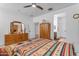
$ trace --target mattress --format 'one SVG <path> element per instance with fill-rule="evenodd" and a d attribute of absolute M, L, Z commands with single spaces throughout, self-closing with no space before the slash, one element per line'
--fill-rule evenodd
<path fill-rule="evenodd" d="M 5 49 L 8 51 L 9 55 L 16 56 L 74 56 L 75 54 L 74 48 L 73 44 L 67 43 L 68 42 L 59 41 L 55 41 L 47 39 L 35 39 L 37 40 L 30 41 L 26 41 L 19 43 L 11 45 L 6 46 Z"/>

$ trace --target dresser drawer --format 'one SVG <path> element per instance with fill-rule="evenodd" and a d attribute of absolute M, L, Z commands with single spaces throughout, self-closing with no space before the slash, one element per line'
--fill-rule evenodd
<path fill-rule="evenodd" d="M 15 40 L 13 39 L 8 39 L 8 37 L 5 41 L 5 45 L 7 45 L 15 43 Z"/>
<path fill-rule="evenodd" d="M 5 45 L 8 45 L 20 42 L 28 40 L 28 34 L 26 33 L 22 33 L 20 34 L 9 34 L 5 35 Z"/>

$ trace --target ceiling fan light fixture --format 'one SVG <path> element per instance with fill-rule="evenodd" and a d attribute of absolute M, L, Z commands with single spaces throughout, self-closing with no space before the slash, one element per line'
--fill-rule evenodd
<path fill-rule="evenodd" d="M 25 8 L 30 7 L 37 8 L 43 10 L 43 8 L 39 5 L 35 4 L 37 3 L 32 3 L 32 5 L 28 5 L 23 7 Z"/>
<path fill-rule="evenodd" d="M 36 7 L 37 6 L 33 4 L 32 7 Z"/>

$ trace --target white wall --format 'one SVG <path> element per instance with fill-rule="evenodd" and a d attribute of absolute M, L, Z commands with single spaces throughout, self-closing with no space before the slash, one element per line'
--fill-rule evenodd
<path fill-rule="evenodd" d="M 66 8 L 55 11 L 53 11 L 50 13 L 45 14 L 37 17 L 34 17 L 33 20 L 35 22 L 40 22 L 44 19 L 45 19 L 51 23 L 52 27 L 53 28 L 53 23 L 54 15 L 62 13 L 64 13 L 65 11 L 66 15 L 66 21 L 65 19 L 66 23 L 66 37 L 67 39 L 66 40 L 74 44 L 76 48 L 75 48 L 77 53 L 78 51 L 79 53 L 79 20 L 74 20 L 73 17 L 74 12 L 75 13 L 79 13 L 79 4 L 77 4 Z M 51 35 L 51 38 L 53 38 L 53 35 Z M 51 32 L 53 32 L 53 29 L 52 30 Z"/>
<path fill-rule="evenodd" d="M 4 35 L 10 33 L 10 22 L 14 20 L 20 21 L 25 24 L 26 30 L 27 33 L 28 31 L 28 24 L 30 24 L 30 29 L 29 38 L 33 38 L 34 36 L 34 25 L 32 20 L 34 20 L 30 17 L 28 17 L 23 14 L 17 12 L 13 12 L 6 10 L 5 10 L 1 8 L 0 9 L 0 45 L 4 44 Z"/>

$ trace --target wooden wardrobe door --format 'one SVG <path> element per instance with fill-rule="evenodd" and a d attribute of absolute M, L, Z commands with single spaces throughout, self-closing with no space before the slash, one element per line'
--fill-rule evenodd
<path fill-rule="evenodd" d="M 50 39 L 50 24 L 48 23 L 41 23 L 40 26 L 40 38 Z"/>
<path fill-rule="evenodd" d="M 51 24 L 48 23 L 44 24 L 44 30 L 45 28 L 44 33 L 44 38 L 49 39 L 50 39 L 50 25 Z"/>
<path fill-rule="evenodd" d="M 44 25 L 42 24 L 40 24 L 40 38 L 43 38 L 44 36 Z"/>

